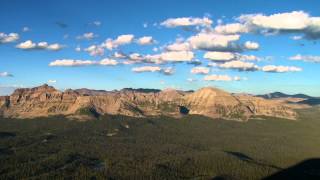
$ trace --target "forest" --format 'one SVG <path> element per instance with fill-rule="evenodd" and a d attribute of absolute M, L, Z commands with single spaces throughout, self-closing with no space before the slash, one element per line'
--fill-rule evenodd
<path fill-rule="evenodd" d="M 320 179 L 320 169 L 318 159 L 320 155 L 320 112 L 319 107 L 299 111 L 299 119 L 295 121 L 268 117 L 259 117 L 251 119 L 247 122 L 240 122 L 215 119 L 193 115 L 187 115 L 179 119 L 164 117 L 136 118 L 131 117 L 106 115 L 97 117 L 97 119 L 83 122 L 67 119 L 61 116 L 31 119 L 0 119 L 0 179 L 138 179 L 274 179 L 284 174 L 281 179 L 302 179 L 306 177 Z M 308 164 L 309 161 L 315 163 L 311 168 Z M 302 168 L 295 167 L 302 163 Z M 294 172 L 289 171 L 293 168 Z"/>

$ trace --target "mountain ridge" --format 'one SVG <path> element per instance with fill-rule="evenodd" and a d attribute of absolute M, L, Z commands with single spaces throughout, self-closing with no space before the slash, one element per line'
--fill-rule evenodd
<path fill-rule="evenodd" d="M 31 118 L 43 116 L 60 115 L 79 117 L 82 115 L 92 115 L 97 116 L 105 114 L 118 115 L 123 115 L 137 117 L 143 117 L 164 115 L 175 117 L 180 117 L 186 113 L 191 114 L 196 114 L 214 118 L 245 121 L 254 116 L 271 116 L 289 119 L 296 119 L 297 115 L 294 109 L 290 105 L 280 101 L 247 95 L 239 94 L 232 94 L 220 89 L 213 87 L 205 87 L 193 92 L 191 91 L 184 91 L 172 89 L 163 90 L 126 88 L 119 91 L 89 90 L 84 88 L 80 89 L 60 91 L 51 86 L 44 84 L 44 85 L 32 88 L 23 88 L 17 89 L 9 96 L 0 96 L 0 115 L 5 117 L 22 118 Z"/>

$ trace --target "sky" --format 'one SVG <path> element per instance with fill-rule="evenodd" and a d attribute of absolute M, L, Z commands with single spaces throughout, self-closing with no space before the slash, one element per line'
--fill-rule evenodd
<path fill-rule="evenodd" d="M 198 0 L 160 0 L 103 0 L 48 0 L 44 1 L 32 0 L 0 0 L 0 95 L 10 94 L 15 88 L 36 86 L 46 83 L 61 90 L 83 88 L 111 90 L 126 88 L 144 88 L 194 90 L 208 86 L 214 86 L 230 92 L 240 93 L 263 94 L 278 91 L 290 94 L 303 93 L 314 96 L 320 96 L 320 10 L 320 1 L 316 0 L 303 1 L 291 0 Z"/>

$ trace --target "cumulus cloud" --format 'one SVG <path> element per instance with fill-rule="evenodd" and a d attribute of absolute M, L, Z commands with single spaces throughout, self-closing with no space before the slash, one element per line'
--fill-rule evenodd
<path fill-rule="evenodd" d="M 13 75 L 7 72 L 0 72 L 0 77 L 13 77 Z"/>
<path fill-rule="evenodd" d="M 161 59 L 165 61 L 179 62 L 186 61 L 191 61 L 194 57 L 194 53 L 190 51 L 168 51 L 170 52 L 165 52 L 161 53 Z"/>
<path fill-rule="evenodd" d="M 85 33 L 79 36 L 77 36 L 78 41 L 79 40 L 84 40 L 82 39 L 87 40 L 91 40 L 99 36 L 96 35 L 92 32 L 87 32 L 89 33 Z"/>
<path fill-rule="evenodd" d="M 278 13 L 270 15 L 258 14 L 248 14 L 242 15 L 236 19 L 247 28 L 249 33 L 250 32 L 266 34 L 289 33 L 291 32 L 296 33 L 302 33 L 306 39 L 320 39 L 320 17 L 312 17 L 307 13 L 303 11 L 291 11 L 293 12 Z M 297 39 L 300 39 L 300 36 L 296 36 Z"/>
<path fill-rule="evenodd" d="M 87 48 L 83 50 L 87 52 L 92 56 L 100 56 L 104 55 L 104 48 L 98 45 L 92 45 Z"/>
<path fill-rule="evenodd" d="M 161 71 L 161 68 L 158 66 L 141 66 L 143 67 L 138 67 L 132 68 L 132 71 L 135 72 L 139 73 L 144 72 L 157 72 Z"/>
<path fill-rule="evenodd" d="M 133 53 L 129 55 L 129 59 L 135 61 L 140 61 L 144 60 L 144 58 L 141 54 L 137 53 Z"/>
<path fill-rule="evenodd" d="M 237 60 L 233 61 L 226 62 L 222 64 L 218 65 L 218 67 L 228 69 L 235 69 L 241 71 L 254 71 L 259 70 L 259 67 L 253 63 L 245 62 Z"/>
<path fill-rule="evenodd" d="M 162 64 L 163 62 L 162 57 L 161 59 L 161 54 L 157 54 L 151 55 L 147 54 L 149 55 L 144 56 L 145 61 L 148 63 Z"/>
<path fill-rule="evenodd" d="M 28 40 L 26 41 L 21 43 L 16 46 L 17 48 L 22 49 L 34 49 L 36 46 L 37 45 L 30 40 Z"/>
<path fill-rule="evenodd" d="M 282 30 L 301 30 L 307 28 L 310 23 L 310 18 L 308 14 L 302 11 L 293 11 L 291 12 L 285 13 L 281 13 L 273 14 L 268 16 L 261 14 L 256 14 L 242 15 L 238 18 L 240 21 L 250 25 L 253 25 L 259 27 L 271 29 Z"/>
<path fill-rule="evenodd" d="M 261 60 L 261 58 L 253 55 L 249 55 L 237 54 L 236 56 L 238 57 L 235 59 L 242 61 L 256 61 Z"/>
<path fill-rule="evenodd" d="M 209 26 L 214 22 L 207 17 L 200 18 L 186 17 L 183 17 L 179 18 L 170 18 L 162 22 L 160 25 L 170 28 L 178 27 L 180 26 L 184 27 L 189 26 Z"/>
<path fill-rule="evenodd" d="M 126 35 L 121 35 L 116 38 L 115 40 L 109 39 L 106 40 L 102 45 L 102 47 L 104 47 L 110 50 L 113 50 L 114 48 L 118 48 L 119 46 L 128 44 L 132 43 L 134 39 L 134 35 L 130 34 L 124 34 Z"/>
<path fill-rule="evenodd" d="M 63 46 L 57 43 L 52 44 L 48 45 L 48 47 L 46 49 L 50 50 L 55 51 L 61 50 L 63 47 Z"/>
<path fill-rule="evenodd" d="M 176 42 L 172 44 L 166 46 L 165 49 L 168 51 L 187 51 L 191 50 L 191 47 L 189 43 L 187 42 Z"/>
<path fill-rule="evenodd" d="M 19 34 L 15 33 L 11 33 L 7 34 L 0 32 L 0 44 L 7 43 L 15 42 L 16 41 L 20 38 Z"/>
<path fill-rule="evenodd" d="M 205 67 L 196 67 L 192 68 L 190 72 L 193 74 L 208 74 L 210 70 L 209 68 Z"/>
<path fill-rule="evenodd" d="M 231 60 L 235 58 L 235 54 L 230 52 L 220 52 L 212 51 L 210 52 L 206 52 L 203 57 L 210 60 L 217 61 L 227 61 Z"/>
<path fill-rule="evenodd" d="M 107 59 L 103 59 L 100 61 L 84 60 L 80 60 L 66 59 L 56 60 L 50 63 L 49 66 L 63 66 L 67 67 L 84 66 L 95 65 L 112 66 L 116 65 L 119 63 L 115 60 L 106 58 Z"/>
<path fill-rule="evenodd" d="M 244 43 L 244 47 L 247 49 L 251 50 L 255 50 L 259 49 L 259 44 L 257 42 L 247 41 Z"/>
<path fill-rule="evenodd" d="M 144 36 L 140 38 L 137 40 L 137 43 L 140 45 L 150 45 L 154 43 L 155 41 L 154 42 L 153 37 L 149 36 Z"/>
<path fill-rule="evenodd" d="M 30 40 L 28 40 L 26 41 L 21 43 L 17 45 L 16 44 L 16 48 L 22 49 L 25 50 L 39 49 L 43 49 L 47 50 L 56 51 L 61 50 L 64 46 L 57 43 L 51 44 L 46 43 L 48 42 L 43 42 L 35 43 Z"/>
<path fill-rule="evenodd" d="M 309 62 L 320 63 L 320 56 L 304 55 L 298 54 L 289 58 L 290 60 L 301 61 Z"/>
<path fill-rule="evenodd" d="M 207 81 L 239 81 L 240 79 L 240 77 L 236 76 L 235 77 L 231 77 L 228 75 L 218 75 L 214 74 L 212 75 L 208 75 L 204 77 L 204 80 Z"/>
<path fill-rule="evenodd" d="M 123 59 L 127 58 L 127 55 L 121 52 L 115 52 L 113 55 L 114 58 Z"/>
<path fill-rule="evenodd" d="M 232 42 L 239 40 L 240 36 L 241 35 L 227 35 L 212 33 L 202 33 L 189 37 L 188 41 L 193 49 L 205 50 L 214 51 L 239 51 L 242 49 L 236 44 Z"/>
<path fill-rule="evenodd" d="M 99 65 L 108 66 L 114 66 L 118 64 L 118 62 L 117 61 L 113 59 L 112 59 L 107 58 L 103 59 L 98 63 Z"/>
<path fill-rule="evenodd" d="M 219 25 L 214 28 L 214 30 L 216 33 L 223 34 L 231 34 L 248 33 L 249 31 L 249 30 L 247 26 L 243 24 L 239 23 L 230 23 L 232 24 Z"/>
<path fill-rule="evenodd" d="M 262 71 L 267 72 L 283 73 L 286 72 L 297 72 L 302 71 L 302 69 L 298 67 L 292 66 L 278 66 L 272 65 L 268 65 L 263 67 L 262 66 Z"/>

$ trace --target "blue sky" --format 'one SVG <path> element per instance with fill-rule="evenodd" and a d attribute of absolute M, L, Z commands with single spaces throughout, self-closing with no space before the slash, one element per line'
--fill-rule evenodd
<path fill-rule="evenodd" d="M 46 83 L 62 90 L 67 88 L 118 89 L 127 87 L 140 88 L 176 88 L 185 90 L 196 89 L 206 86 L 215 86 L 231 92 L 244 92 L 258 94 L 280 91 L 287 93 L 304 93 L 320 97 L 320 70 L 320 41 L 320 10 L 320 2 L 316 0 L 305 1 L 283 0 L 242 0 L 162 1 L 102 1 L 48 0 L 44 1 L 30 0 L 1 0 L 0 8 L 0 94 L 6 94 L 18 87 L 31 87 Z M 124 57 L 115 56 L 116 52 Z M 223 59 L 231 55 L 231 58 Z"/>

